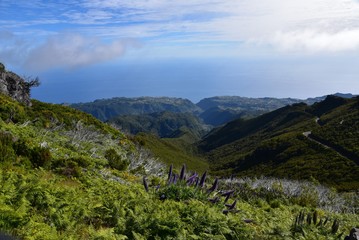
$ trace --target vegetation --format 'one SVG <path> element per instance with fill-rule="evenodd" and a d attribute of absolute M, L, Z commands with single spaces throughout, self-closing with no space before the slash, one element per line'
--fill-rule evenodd
<path fill-rule="evenodd" d="M 193 145 L 194 134 L 183 129 L 172 134 L 177 138 L 167 139 L 145 134 L 130 137 L 87 114 L 68 107 L 34 101 L 29 105 L 22 104 L 9 97 L 0 94 L 0 232 L 22 239 L 330 239 L 341 239 L 359 222 L 359 192 L 339 192 L 335 189 L 320 185 L 316 179 L 320 171 L 329 172 L 327 184 L 343 189 L 357 189 L 357 164 L 338 154 L 335 149 L 326 148 L 302 132 L 309 127 L 318 138 L 326 136 L 321 133 L 321 127 L 331 129 L 338 114 L 355 125 L 357 100 L 351 100 L 323 112 L 320 116 L 320 121 L 313 121 L 313 112 L 318 110 L 302 104 L 291 106 L 249 121 L 237 121 L 221 129 L 216 129 L 199 146 L 209 151 L 210 164 L 202 159 Z M 293 178 L 310 178 L 309 182 L 256 176 L 258 172 L 274 176 L 297 172 L 302 175 Z M 218 177 L 213 173 L 229 174 L 243 172 L 254 177 Z M 217 134 L 219 141 L 209 142 L 212 134 Z M 234 154 L 239 145 L 243 151 L 239 156 Z M 342 144 L 342 140 L 332 141 L 330 137 L 326 138 L 334 144 Z M 356 154 L 354 144 L 346 149 Z M 326 161 L 317 161 L 322 156 L 328 157 Z M 219 163 L 214 157 L 223 157 L 223 161 Z M 222 131 L 227 134 L 228 139 L 221 135 Z M 208 172 L 208 166 L 216 172 Z M 324 182 L 324 177 L 317 180 Z"/>
<path fill-rule="evenodd" d="M 71 106 L 82 111 L 92 114 L 95 117 L 102 121 L 106 121 L 115 117 L 126 115 L 137 115 L 153 113 L 166 111 L 175 113 L 196 112 L 201 110 L 198 107 L 187 99 L 175 98 L 161 97 L 157 98 L 151 97 L 142 97 L 138 98 L 117 98 L 98 100 L 90 103 L 86 103 L 72 104 Z"/>
<path fill-rule="evenodd" d="M 144 147 L 149 149 L 153 154 L 156 157 L 161 161 L 169 165 L 173 163 L 175 167 L 179 167 L 183 164 L 185 164 L 190 168 L 197 171 L 205 171 L 208 167 L 208 163 L 196 153 L 194 148 L 188 143 L 184 140 L 179 139 L 161 139 L 155 136 L 146 134 L 139 134 L 134 137 L 134 141 L 138 143 Z"/>
<path fill-rule="evenodd" d="M 167 183 L 167 177 L 159 180 L 162 186 L 158 191 L 158 179 L 150 176 L 146 182 L 148 191 L 141 185 L 142 181 L 138 177 L 114 171 L 126 184 L 119 181 L 106 179 L 101 173 L 94 171 L 81 171 L 78 177 L 69 177 L 44 169 L 28 169 L 23 166 L 1 163 L 0 178 L 0 210 L 1 214 L 0 229 L 5 232 L 26 239 L 187 239 L 199 239 L 203 238 L 216 239 L 297 239 L 301 237 L 308 239 L 336 239 L 344 233 L 348 233 L 354 224 L 358 222 L 358 215 L 344 211 L 336 212 L 317 208 L 316 195 L 303 193 L 296 198 L 287 198 L 278 182 L 273 184 L 271 188 L 254 188 L 248 183 L 241 183 L 236 180 L 219 181 L 217 189 L 209 193 L 208 189 L 213 189 L 213 178 L 205 181 L 203 187 L 188 184 L 183 179 L 175 183 Z M 317 212 L 317 220 L 321 225 L 303 223 L 295 219 L 301 213 L 310 214 Z M 227 201 L 228 207 L 224 203 L 226 195 L 222 196 L 221 191 L 227 189 L 234 189 Z M 335 221 L 339 223 L 335 232 L 332 226 Z M 333 193 L 327 193 L 332 194 L 334 199 L 340 197 Z M 219 201 L 212 201 L 219 195 Z M 297 200 L 301 205 L 293 203 Z"/>
<path fill-rule="evenodd" d="M 5 64 L 0 63 L 0 73 L 7 71 L 6 70 L 6 69 L 4 65 Z"/>
<path fill-rule="evenodd" d="M 359 178 L 358 153 L 356 144 L 359 140 L 356 131 L 359 113 L 357 106 L 358 99 L 347 100 L 336 97 L 328 97 L 325 101 L 311 106 L 304 104 L 294 104 L 249 120 L 234 120 L 223 127 L 215 130 L 204 139 L 198 146 L 206 152 L 212 168 L 217 174 L 235 174 L 239 176 L 272 176 L 281 178 L 302 179 L 315 179 L 324 184 L 335 187 L 341 190 L 355 190 L 359 188 Z"/>
<path fill-rule="evenodd" d="M 136 134 L 140 132 L 150 133 L 158 136 L 162 138 L 170 137 L 176 133 L 180 129 L 187 129 L 193 133 L 195 137 L 194 140 L 198 141 L 204 134 L 208 132 L 209 127 L 204 125 L 199 118 L 190 113 L 174 113 L 165 111 L 167 112 L 158 112 L 149 114 L 135 115 L 131 115 L 119 116 L 114 118 L 109 121 L 110 123 L 115 125 L 122 130 L 131 134 Z"/>

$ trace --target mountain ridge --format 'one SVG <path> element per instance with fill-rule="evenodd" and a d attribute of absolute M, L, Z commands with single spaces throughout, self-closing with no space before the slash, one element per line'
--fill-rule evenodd
<path fill-rule="evenodd" d="M 85 112 L 89 113 L 102 121 L 113 121 L 113 119 L 118 118 L 120 123 L 122 121 L 123 125 L 119 127 L 128 132 L 133 133 L 144 131 L 149 133 L 154 132 L 161 132 L 158 123 L 154 118 L 150 119 L 149 114 L 164 112 L 181 113 L 189 113 L 187 121 L 191 121 L 193 117 L 199 117 L 203 123 L 203 127 L 196 127 L 197 130 L 204 129 L 209 129 L 207 125 L 217 127 L 237 118 L 249 119 L 285 106 L 296 103 L 303 102 L 310 104 L 323 100 L 325 97 L 309 98 L 305 100 L 290 98 L 253 98 L 234 96 L 217 96 L 203 99 L 196 104 L 187 99 L 182 98 L 162 97 L 139 97 L 131 98 L 119 97 L 107 99 L 101 99 L 86 103 L 71 104 L 70 106 Z M 144 128 L 137 123 L 137 130 L 135 125 L 141 118 L 150 121 L 154 129 Z M 337 93 L 337 95 L 348 97 L 352 97 L 355 95 Z M 138 119 L 134 121 L 125 121 L 130 118 Z M 170 118 L 166 121 L 174 121 Z M 173 129 L 174 131 L 179 129 Z M 174 124 L 179 125 L 180 123 Z"/>
<path fill-rule="evenodd" d="M 359 150 L 356 144 L 359 140 L 355 132 L 359 131 L 358 123 L 359 119 L 359 98 L 345 99 L 334 96 L 328 96 L 325 100 L 310 106 L 303 103 L 290 105 L 248 120 L 239 119 L 229 122 L 224 126 L 214 130 L 198 143 L 199 148 L 206 154 L 213 171 L 226 173 L 237 174 L 241 176 L 257 176 L 261 174 L 278 177 L 289 177 L 301 179 L 317 178 L 319 182 L 335 186 L 340 189 L 355 189 L 359 187 L 359 167 L 358 162 Z M 321 143 L 325 143 L 329 148 L 313 141 L 307 137 L 304 133 Z"/>

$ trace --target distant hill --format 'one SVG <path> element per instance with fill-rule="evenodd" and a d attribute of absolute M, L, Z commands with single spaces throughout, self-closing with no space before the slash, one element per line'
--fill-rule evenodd
<path fill-rule="evenodd" d="M 321 182 L 343 189 L 357 189 L 359 185 L 359 148 L 357 144 L 359 140 L 359 123 L 359 98 L 345 99 L 334 96 L 328 96 L 325 100 L 310 106 L 304 103 L 290 105 L 249 120 L 237 119 L 220 128 L 215 129 L 204 138 L 198 145 L 201 150 L 205 152 L 210 162 L 213 170 L 218 173 L 234 174 L 254 176 L 266 175 L 280 177 L 287 177 L 301 179 L 315 178 Z"/>
<path fill-rule="evenodd" d="M 166 111 L 164 112 L 157 112 L 148 114 L 134 115 L 125 115 L 116 117 L 109 120 L 109 123 L 115 124 L 118 127 L 124 131 L 132 134 L 136 134 L 140 132 L 151 133 L 156 135 L 162 138 L 167 137 L 177 137 L 181 128 L 183 131 L 186 129 L 194 134 L 195 139 L 199 140 L 202 136 L 210 130 L 209 126 L 204 125 L 202 121 L 197 117 L 190 113 L 175 113 Z"/>
<path fill-rule="evenodd" d="M 251 98 L 236 96 L 215 96 L 217 97 L 206 98 L 199 101 L 196 105 L 204 111 L 199 115 L 205 123 L 215 126 L 219 126 L 237 118 L 242 118 L 246 119 L 258 116 L 265 113 L 275 110 L 284 106 L 302 102 L 311 105 L 317 102 L 323 101 L 326 97 L 326 96 L 305 99 L 285 98 L 271 98 L 267 97 L 263 98 Z M 351 98 L 356 95 L 348 94 L 336 93 L 335 96 L 346 98 Z"/>
<path fill-rule="evenodd" d="M 251 98 L 236 96 L 218 96 L 216 97 L 206 98 L 199 101 L 196 105 L 205 111 L 212 108 L 217 107 L 233 109 L 240 110 L 263 111 L 270 111 L 274 109 L 277 109 L 286 105 L 291 104 L 297 103 L 304 100 L 289 98 L 281 98 L 283 99 L 275 98 Z"/>
<path fill-rule="evenodd" d="M 73 104 L 72 103 L 71 107 L 81 110 L 90 114 L 102 121 L 106 121 L 115 117 L 125 115 L 136 115 L 167 111 L 175 113 L 180 113 L 189 112 L 194 113 L 202 110 L 194 104 L 189 100 L 180 98 L 160 97 L 150 97 L 128 98 L 120 97 L 122 98 L 116 98 L 96 100 L 94 102 Z"/>
<path fill-rule="evenodd" d="M 124 131 L 132 134 L 136 134 L 140 132 L 152 133 L 161 137 L 176 136 L 172 132 L 188 129 L 185 131 L 193 131 L 193 134 L 199 137 L 208 132 L 213 127 L 217 127 L 239 118 L 244 119 L 249 119 L 291 104 L 302 102 L 309 104 L 322 101 L 325 97 L 310 98 L 305 100 L 290 98 L 284 98 L 280 99 L 274 98 L 250 98 L 235 96 L 217 96 L 219 97 L 206 98 L 195 104 L 188 99 L 164 97 L 117 98 L 97 100 L 93 102 L 72 104 L 71 107 L 88 113 L 102 121 L 110 121 L 114 123 Z M 350 98 L 354 95 L 337 93 L 336 95 Z"/>

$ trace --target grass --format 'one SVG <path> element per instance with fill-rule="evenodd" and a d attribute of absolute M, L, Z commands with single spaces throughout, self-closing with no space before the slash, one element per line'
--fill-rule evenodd
<path fill-rule="evenodd" d="M 208 169 L 208 163 L 203 158 L 190 151 L 194 148 L 184 141 L 169 139 L 161 139 L 155 136 L 146 134 L 140 134 L 135 137 L 135 141 L 136 141 L 143 145 L 143 147 L 148 148 L 153 154 L 156 157 L 161 161 L 168 165 L 172 164 L 178 168 L 185 164 L 191 169 L 195 171 L 204 171 Z"/>

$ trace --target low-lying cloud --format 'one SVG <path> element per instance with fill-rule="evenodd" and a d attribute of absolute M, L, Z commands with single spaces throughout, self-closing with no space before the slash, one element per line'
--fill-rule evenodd
<path fill-rule="evenodd" d="M 138 46 L 135 40 L 114 40 L 107 42 L 102 41 L 96 37 L 88 37 L 78 34 L 59 34 L 48 37 L 43 43 L 34 46 L 24 39 L 10 32 L 0 32 L 0 40 L 2 41 L 0 44 L 0 60 L 6 63 L 17 65 L 22 65 L 29 70 L 44 71 L 56 68 L 74 68 L 113 60 L 122 57 L 127 49 L 133 46 Z"/>
<path fill-rule="evenodd" d="M 273 38 L 273 43 L 278 47 L 283 50 L 296 51 L 321 52 L 334 52 L 354 50 L 359 49 L 359 29 L 353 29 L 349 30 L 344 30 L 336 32 L 323 32 L 316 30 L 306 30 L 291 32 L 278 32 Z"/>
<path fill-rule="evenodd" d="M 115 41 L 108 43 L 101 42 L 99 38 L 90 38 L 75 34 L 67 34 L 63 35 L 58 35 L 48 38 L 46 42 L 31 50 L 25 62 L 25 67 L 37 70 L 44 70 L 52 68 L 72 68 L 108 61 L 121 57 L 124 53 L 130 42 L 121 40 Z"/>

